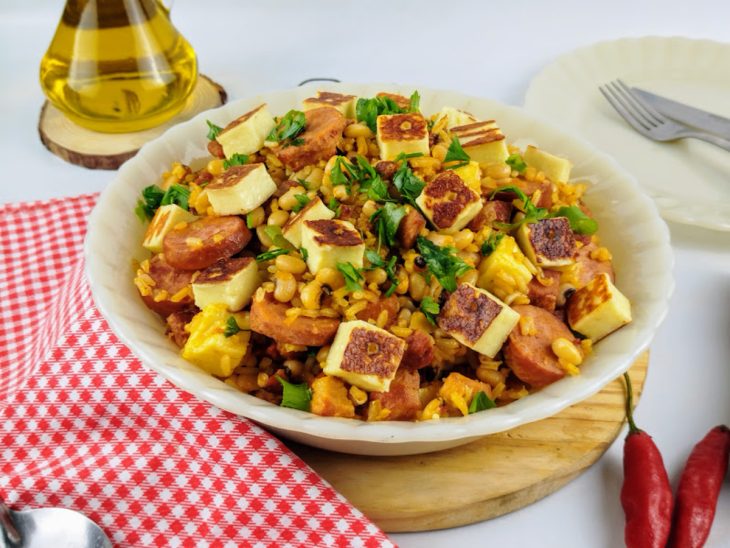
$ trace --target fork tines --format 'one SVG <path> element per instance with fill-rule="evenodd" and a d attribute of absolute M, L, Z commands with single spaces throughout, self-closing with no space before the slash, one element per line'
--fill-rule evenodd
<path fill-rule="evenodd" d="M 666 123 L 666 118 L 634 94 L 632 90 L 621 80 L 617 79 L 602 86 L 598 86 L 600 91 L 617 112 L 639 132 L 653 129 Z"/>

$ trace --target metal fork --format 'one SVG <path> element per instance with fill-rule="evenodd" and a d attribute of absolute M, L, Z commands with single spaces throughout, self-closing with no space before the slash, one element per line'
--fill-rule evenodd
<path fill-rule="evenodd" d="M 687 138 L 693 138 L 705 141 L 730 152 L 730 141 L 713 135 L 695 130 L 674 121 L 661 114 L 641 99 L 621 80 L 618 79 L 599 87 L 600 92 L 623 119 L 627 122 L 639 133 L 653 140 L 661 142 Z"/>

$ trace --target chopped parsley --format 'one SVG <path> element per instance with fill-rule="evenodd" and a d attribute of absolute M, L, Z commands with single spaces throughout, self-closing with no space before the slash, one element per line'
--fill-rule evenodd
<path fill-rule="evenodd" d="M 263 262 L 268 261 L 274 259 L 279 256 L 287 254 L 291 251 L 289 249 L 285 249 L 279 248 L 262 253 L 256 256 L 256 262 Z"/>
<path fill-rule="evenodd" d="M 254 220 L 253 211 L 246 214 L 246 224 L 247 228 L 252 229 L 254 228 Z"/>
<path fill-rule="evenodd" d="M 380 176 L 366 158 L 362 157 L 361 155 L 357 155 L 353 164 L 345 163 L 345 168 L 349 175 L 350 181 L 360 183 L 360 192 L 367 192 L 369 198 L 376 201 L 389 201 L 390 197 L 388 193 L 388 185 Z"/>
<path fill-rule="evenodd" d="M 301 178 L 297 178 L 296 180 L 305 190 L 309 190 L 310 188 L 310 183 L 305 179 Z"/>
<path fill-rule="evenodd" d="M 457 136 L 454 136 L 448 148 L 444 161 L 445 162 L 455 161 L 460 162 L 465 162 L 467 163 L 471 160 L 469 155 L 464 151 Z"/>
<path fill-rule="evenodd" d="M 280 248 L 287 249 L 291 249 L 291 245 L 288 240 L 284 239 L 281 227 L 274 225 L 267 225 L 264 229 L 264 233 L 271 239 L 273 244 Z"/>
<path fill-rule="evenodd" d="M 401 114 L 408 112 L 419 112 L 420 96 L 416 90 L 410 97 L 408 110 L 401 108 L 392 98 L 385 96 L 378 96 L 371 98 L 359 98 L 356 104 L 356 117 L 358 122 L 364 122 L 374 133 L 378 130 L 376 122 L 379 115 Z"/>
<path fill-rule="evenodd" d="M 517 195 L 518 199 L 522 201 L 523 205 L 524 218 L 511 225 L 504 225 L 511 230 L 520 226 L 525 223 L 532 223 L 545 218 L 549 215 L 547 209 L 537 207 L 531 200 L 519 187 L 512 185 L 509 186 L 500 187 L 491 193 L 490 198 L 494 196 L 495 194 L 503 192 L 511 192 Z"/>
<path fill-rule="evenodd" d="M 577 206 L 565 206 L 550 215 L 550 217 L 566 217 L 570 224 L 571 229 L 578 234 L 591 235 L 597 231 L 598 227 L 598 223 L 593 219 L 588 216 Z"/>
<path fill-rule="evenodd" d="M 496 405 L 494 401 L 490 399 L 484 391 L 480 391 L 474 395 L 468 409 L 469 414 L 471 414 L 496 407 Z"/>
<path fill-rule="evenodd" d="M 481 253 L 483 256 L 487 256 L 494 252 L 499 245 L 501 241 L 504 236 L 504 234 L 500 232 L 493 232 L 481 246 Z"/>
<path fill-rule="evenodd" d="M 297 147 L 303 145 L 305 142 L 306 141 L 302 138 L 293 138 L 295 139 L 291 140 L 290 145 L 293 146 Z"/>
<path fill-rule="evenodd" d="M 291 383 L 279 375 L 275 375 L 275 377 L 283 387 L 283 392 L 281 406 L 305 411 L 309 411 L 312 394 L 311 390 L 306 383 L 298 384 Z"/>
<path fill-rule="evenodd" d="M 395 269 L 397 258 L 396 256 L 392 256 L 387 262 L 383 259 L 377 251 L 368 248 L 365 252 L 365 256 L 372 266 L 366 270 L 372 270 L 376 268 L 383 268 L 385 271 L 388 279 L 391 283 L 390 287 L 386 290 L 385 295 L 387 297 L 391 296 L 399 283 Z"/>
<path fill-rule="evenodd" d="M 342 157 L 338 156 L 333 164 L 333 166 L 330 172 L 330 179 L 333 186 L 345 185 L 349 195 L 351 192 L 351 182 L 349 178 L 344 174 L 342 167 L 343 161 L 347 166 L 346 160 Z"/>
<path fill-rule="evenodd" d="M 336 265 L 337 269 L 341 272 L 345 280 L 346 288 L 349 292 L 357 291 L 363 289 L 359 281 L 364 279 L 362 274 L 352 263 L 349 262 L 345 263 L 337 263 Z"/>
<path fill-rule="evenodd" d="M 419 112 L 420 102 L 420 95 L 417 90 L 412 93 L 409 99 L 409 112 L 414 113 Z"/>
<path fill-rule="evenodd" d="M 206 120 L 209 130 L 207 134 L 207 140 L 214 140 L 219 134 L 223 129 L 222 127 L 218 126 L 210 121 L 211 120 Z"/>
<path fill-rule="evenodd" d="M 188 203 L 190 192 L 187 187 L 177 184 L 173 184 L 165 191 L 156 185 L 152 185 L 143 189 L 141 199 L 139 199 L 135 208 L 135 213 L 142 222 L 152 219 L 156 211 L 160 206 L 173 204 L 177 205 L 183 209 L 188 210 L 189 206 Z"/>
<path fill-rule="evenodd" d="M 387 202 L 384 206 L 374 212 L 370 217 L 370 223 L 373 224 L 374 230 L 378 237 L 378 248 L 384 244 L 391 248 L 394 244 L 397 231 L 401 221 L 406 214 L 406 208 L 391 202 Z"/>
<path fill-rule="evenodd" d="M 516 171 L 519 173 L 523 173 L 527 166 L 522 157 L 519 153 L 513 153 L 506 159 L 505 163 L 510 166 L 512 170 Z"/>
<path fill-rule="evenodd" d="M 426 263 L 429 272 L 436 277 L 442 287 L 448 291 L 455 291 L 457 285 L 456 278 L 473 268 L 456 255 L 456 250 L 449 247 L 441 247 L 421 236 L 417 236 L 417 246 Z"/>
<path fill-rule="evenodd" d="M 242 330 L 239 325 L 238 325 L 234 316 L 229 316 L 226 323 L 223 334 L 224 334 L 224 337 L 228 338 L 236 334 Z"/>
<path fill-rule="evenodd" d="M 440 308 L 439 303 L 429 296 L 425 296 L 420 304 L 420 309 L 424 314 L 428 320 L 432 325 L 436 325 L 436 316 L 440 313 Z"/>
<path fill-rule="evenodd" d="M 296 213 L 302 209 L 310 202 L 310 198 L 305 194 L 294 195 L 295 200 L 296 198 L 297 204 L 291 210 Z"/>
<path fill-rule="evenodd" d="M 335 218 L 339 218 L 340 212 L 340 204 L 335 197 L 331 197 L 329 200 L 328 204 L 328 208 L 334 212 L 335 214 Z"/>
<path fill-rule="evenodd" d="M 307 261 L 308 257 L 308 251 L 306 248 L 302 247 L 298 249 L 304 261 Z"/>
<path fill-rule="evenodd" d="M 267 141 L 272 141 L 281 142 L 290 139 L 294 140 L 304 130 L 306 123 L 306 119 L 303 112 L 295 110 L 290 110 L 279 120 L 278 124 L 274 127 L 266 138 Z"/>
<path fill-rule="evenodd" d="M 229 159 L 224 160 L 223 165 L 224 169 L 227 169 L 232 166 L 243 165 L 247 163 L 249 159 L 248 155 L 238 153 L 234 153 Z"/>
<path fill-rule="evenodd" d="M 421 193 L 426 183 L 416 176 L 411 169 L 406 160 L 409 156 L 404 156 L 403 160 L 393 177 L 393 183 L 396 188 L 404 199 L 415 207 L 418 207 L 415 201 Z"/>

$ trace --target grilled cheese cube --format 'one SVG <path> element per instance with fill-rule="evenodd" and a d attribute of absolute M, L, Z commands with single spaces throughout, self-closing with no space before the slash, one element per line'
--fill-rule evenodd
<path fill-rule="evenodd" d="M 347 118 L 355 119 L 355 110 L 356 96 L 352 95 L 347 95 L 324 91 L 318 91 L 315 97 L 304 99 L 302 103 L 304 111 L 310 110 L 321 107 L 328 106 L 336 109 Z"/>
<path fill-rule="evenodd" d="M 451 170 L 456 174 L 473 190 L 478 194 L 481 194 L 481 170 L 478 162 L 472 160 L 467 165 Z"/>
<path fill-rule="evenodd" d="M 215 303 L 205 307 L 202 311 L 195 315 L 185 329 L 190 332 L 190 336 L 182 350 L 182 357 L 200 367 L 212 375 L 224 378 L 230 376 L 235 368 L 239 365 L 246 353 L 250 337 L 250 331 L 243 330 L 228 337 L 224 334 L 229 318 L 233 317 L 241 329 L 249 325 L 247 314 L 241 313 L 232 313 L 228 311 L 224 303 Z"/>
<path fill-rule="evenodd" d="M 222 147 L 226 158 L 230 158 L 234 153 L 251 154 L 261 149 L 267 136 L 275 126 L 275 120 L 264 103 L 258 107 L 244 114 L 231 122 L 217 135 L 216 139 Z"/>
<path fill-rule="evenodd" d="M 504 163 L 509 155 L 505 138 L 494 120 L 487 120 L 455 127 L 451 129 L 451 133 L 458 138 L 463 149 L 469 156 L 472 160 L 484 165 L 495 163 Z"/>
<path fill-rule="evenodd" d="M 260 284 L 260 279 L 256 260 L 252 257 L 235 258 L 220 262 L 202 271 L 192 284 L 192 289 L 196 306 L 202 309 L 212 303 L 224 303 L 230 311 L 238 311 L 249 303 L 253 294 Z"/>
<path fill-rule="evenodd" d="M 320 219 L 322 220 L 304 221 L 301 231 L 301 246 L 307 250 L 307 264 L 311 273 L 315 274 L 324 267 L 336 268 L 338 263 L 350 263 L 357 268 L 362 268 L 365 245 L 359 233 L 350 222 L 333 219 Z"/>
<path fill-rule="evenodd" d="M 479 353 L 493 358 L 499 351 L 509 335 L 520 319 L 520 315 L 496 297 L 487 291 L 466 283 L 461 283 L 449 297 L 439 313 L 438 320 L 439 327 L 447 332 L 459 342 Z"/>
<path fill-rule="evenodd" d="M 543 219 L 533 223 L 523 223 L 517 231 L 517 239 L 523 252 L 534 265 L 544 267 L 554 267 L 567 266 L 573 263 L 576 250 L 575 239 L 567 217 L 556 217 L 555 218 Z"/>
<path fill-rule="evenodd" d="M 529 291 L 527 286 L 536 270 L 532 264 L 521 251 L 514 239 L 510 236 L 505 235 L 500 240 L 495 250 L 479 264 L 478 286 L 487 290 L 501 299 L 505 299 L 513 293 L 518 292 L 526 295 Z"/>
<path fill-rule="evenodd" d="M 543 172 L 548 179 L 554 182 L 565 182 L 569 181 L 572 164 L 568 159 L 558 157 L 531 145 L 529 145 L 526 149 L 523 155 L 523 159 L 528 166 L 531 166 L 538 170 Z"/>
<path fill-rule="evenodd" d="M 256 163 L 239 166 L 232 166 L 214 179 L 206 188 L 206 194 L 214 212 L 218 215 L 239 215 L 248 213 L 261 205 L 273 195 L 277 188 L 276 184 L 269 174 L 264 164 L 260 163 Z"/>
<path fill-rule="evenodd" d="M 355 320 L 341 323 L 330 349 L 323 370 L 326 375 L 338 377 L 350 384 L 367 391 L 387 392 L 399 366 L 406 347 L 405 341 L 380 328 L 361 320 Z"/>
<path fill-rule="evenodd" d="M 144 247 L 154 253 L 158 253 L 162 251 L 164 238 L 167 233 L 180 223 L 191 223 L 199 217 L 173 203 L 168 205 L 160 206 L 155 213 L 145 234 L 143 242 Z"/>
<path fill-rule="evenodd" d="M 429 139 L 427 123 L 423 115 L 412 113 L 405 114 L 381 115 L 377 117 L 377 128 L 376 139 L 379 147 L 381 160 L 392 161 L 401 154 L 421 153 L 425 156 L 429 156 Z"/>
<path fill-rule="evenodd" d="M 310 200 L 293 218 L 292 216 L 282 228 L 282 235 L 297 248 L 302 247 L 302 227 L 305 221 L 327 219 L 331 219 L 336 215 L 333 211 L 326 207 L 319 197 Z"/>
<path fill-rule="evenodd" d="M 443 107 L 436 117 L 436 124 L 445 116 L 447 120 L 445 129 L 450 130 L 455 127 L 466 125 L 478 122 L 477 118 L 467 112 L 451 107 Z"/>
<path fill-rule="evenodd" d="M 594 277 L 592 281 L 574 293 L 570 298 L 568 304 L 567 317 L 570 327 L 595 342 L 628 323 L 632 320 L 630 301 L 613 285 L 608 274 L 604 272 Z"/>
<path fill-rule="evenodd" d="M 392 100 L 399 108 L 406 111 L 410 109 L 410 98 L 403 95 L 386 92 L 378 92 L 375 97 L 386 98 Z"/>
<path fill-rule="evenodd" d="M 452 170 L 447 170 L 438 175 L 426 185 L 416 201 L 422 211 L 439 231 L 447 233 L 454 233 L 460 230 L 465 226 L 480 212 L 483 205 L 479 194 L 473 190 Z"/>

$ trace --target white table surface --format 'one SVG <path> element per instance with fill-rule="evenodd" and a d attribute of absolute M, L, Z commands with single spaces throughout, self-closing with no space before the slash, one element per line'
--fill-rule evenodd
<path fill-rule="evenodd" d="M 389 81 L 451 89 L 520 105 L 530 80 L 558 55 L 595 41 L 641 35 L 678 35 L 727 41 L 730 37 L 730 4 L 724 0 L 664 1 L 616 0 L 599 2 L 514 0 L 499 2 L 372 0 L 368 2 L 275 0 L 252 2 L 178 0 L 173 11 L 173 21 L 198 51 L 201 70 L 222 84 L 233 98 L 293 86 L 307 77 L 330 76 L 351 81 Z M 652 435 L 660 448 L 674 485 L 692 445 L 712 426 L 730 421 L 730 234 L 670 225 L 676 260 L 675 276 L 677 285 L 668 316 L 655 337 L 644 395 L 635 415 L 638 423 Z M 0 192 L 0 203 L 33 200 L 102 190 L 115 173 L 88 170 L 65 163 L 46 151 L 37 137 L 36 122 L 43 99 L 37 80 L 39 63 L 62 11 L 62 0 L 4 0 L 0 6 L 0 60 L 3 78 L 0 87 L 0 165 L 4 166 Z M 620 502 L 622 443 L 618 440 L 594 466 L 560 491 L 520 511 L 487 522 L 435 532 L 391 536 L 402 547 L 479 546 L 609 547 L 622 545 L 624 520 Z M 726 479 L 708 546 L 730 546 L 730 482 Z"/>

